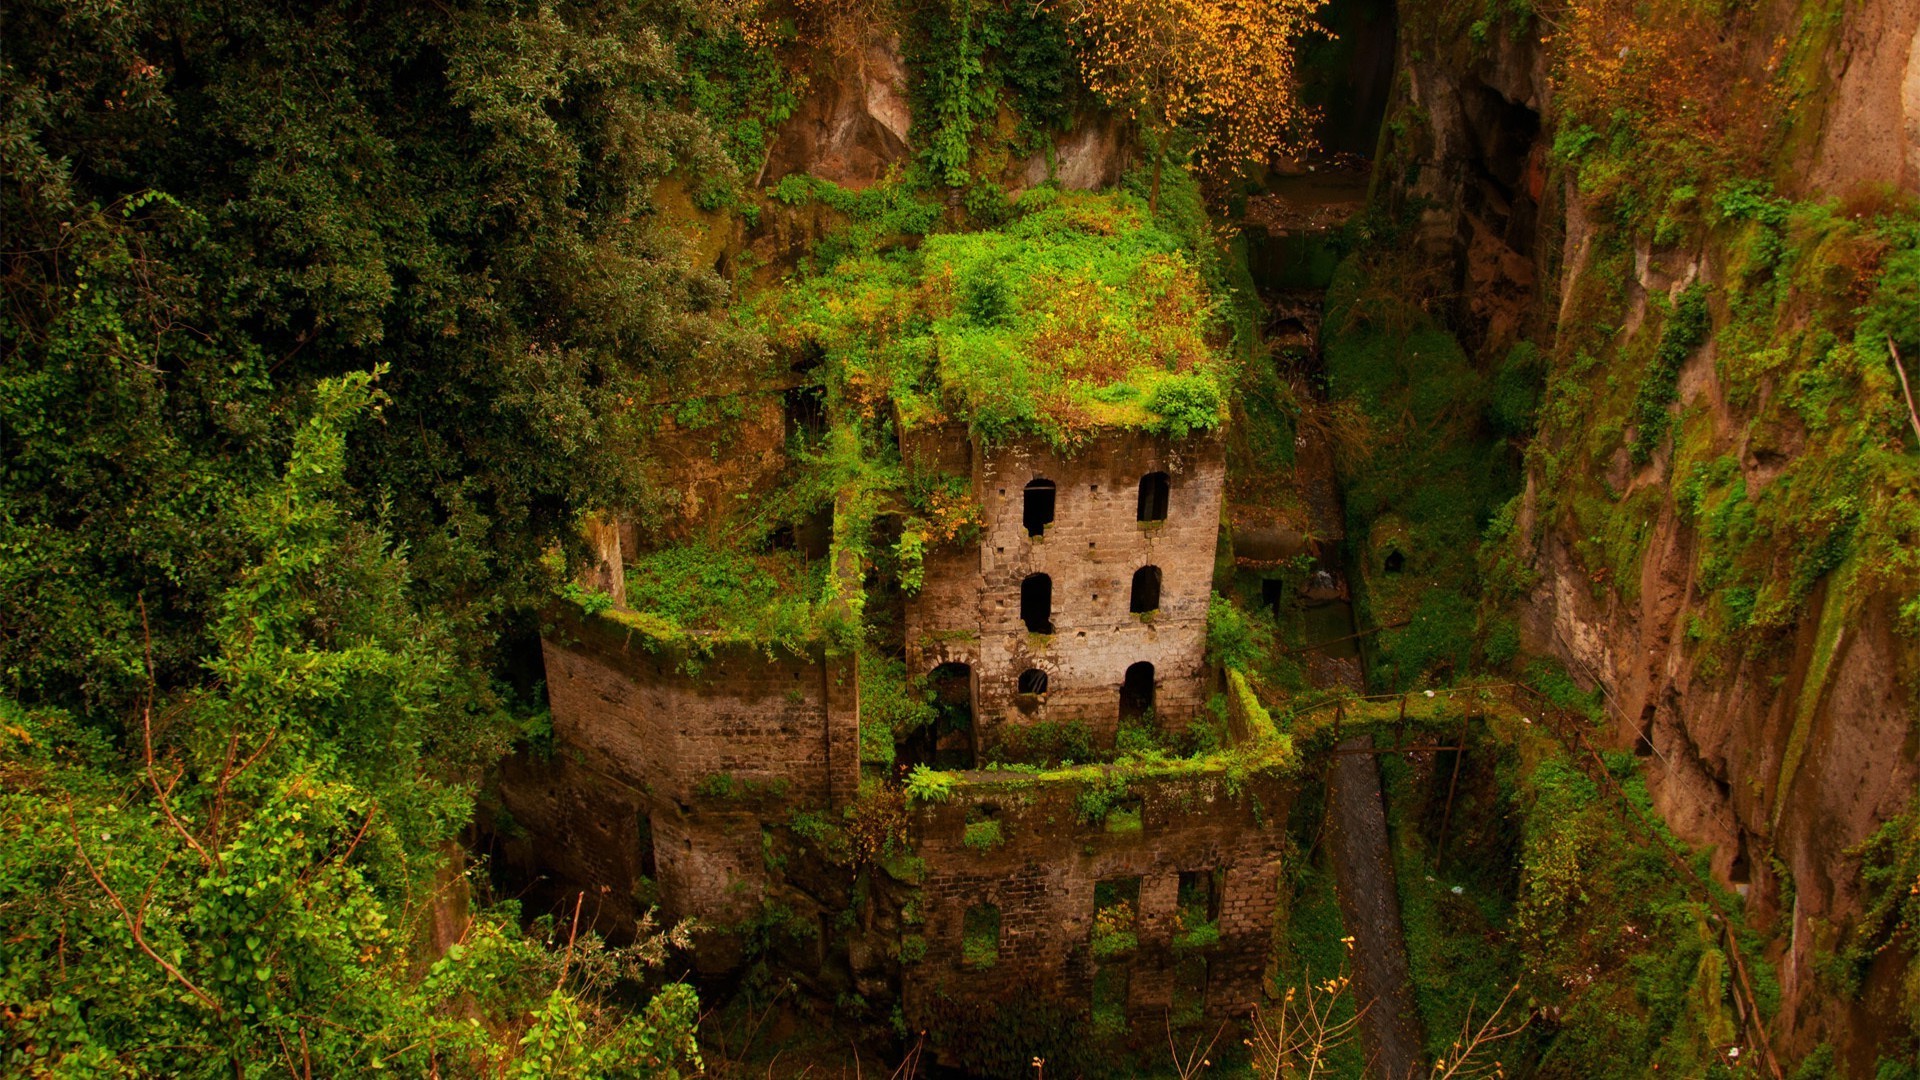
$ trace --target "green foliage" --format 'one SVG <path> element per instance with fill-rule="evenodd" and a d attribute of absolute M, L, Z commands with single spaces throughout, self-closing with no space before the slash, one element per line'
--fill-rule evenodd
<path fill-rule="evenodd" d="M 1212 430 L 1222 422 L 1224 403 L 1220 386 L 1211 373 L 1190 373 L 1172 375 L 1153 383 L 1146 402 L 1146 409 L 1153 415 L 1146 424 L 1147 430 L 1181 439 L 1193 433 Z"/>
<path fill-rule="evenodd" d="M 1369 677 L 1386 689 L 1406 688 L 1464 673 L 1471 662 L 1479 588 L 1479 546 L 1482 532 L 1519 488 L 1518 460 L 1510 446 L 1488 438 L 1482 424 L 1495 411 L 1486 379 L 1475 370 L 1455 338 L 1407 300 L 1402 276 L 1412 271 L 1397 254 L 1377 250 L 1343 263 L 1328 294 L 1325 354 L 1331 395 L 1365 413 L 1379 443 L 1342 464 L 1350 538 L 1392 537 L 1421 572 L 1397 574 L 1369 573 L 1358 582 L 1356 616 L 1362 626 L 1407 622 L 1406 628 L 1384 630 L 1373 638 Z M 1513 385 L 1524 383 L 1530 361 L 1524 349 L 1509 357 Z"/>
<path fill-rule="evenodd" d="M 883 655 L 870 647 L 860 655 L 860 696 L 861 754 L 863 763 L 889 765 L 893 764 L 896 743 L 909 732 L 939 719 L 938 711 L 920 680 L 910 677 L 903 660 Z"/>
<path fill-rule="evenodd" d="M 1056 12 L 1048 6 L 980 4 L 970 0 L 942 0 L 913 7 L 905 42 L 915 127 L 910 141 L 920 147 L 919 162 L 935 182 L 954 188 L 968 187 L 979 165 L 1042 149 L 1053 131 L 1066 128 L 1077 87 L 1076 70 L 1065 30 Z M 1003 101 L 1017 117 L 1017 130 L 1001 145 L 994 145 L 992 124 Z M 999 177 L 982 170 L 982 181 L 997 181 Z"/>
<path fill-rule="evenodd" d="M 1095 912 L 1090 937 L 1090 950 L 1094 958 L 1101 961 L 1111 960 L 1130 954 L 1138 947 L 1137 923 L 1139 879 L 1126 879 L 1119 881 L 1100 881 L 1095 885 Z"/>
<path fill-rule="evenodd" d="M 905 428 L 950 418 L 962 421 L 989 443 L 1035 434 L 1066 450 L 1079 445 L 1099 427 L 1134 427 L 1182 437 L 1218 427 L 1225 419 L 1220 377 L 1224 358 L 1207 342 L 1214 316 L 1191 257 L 1170 234 L 1148 222 L 1144 206 L 1128 196 L 1060 193 L 1022 204 L 1018 218 L 999 230 L 929 236 L 918 249 L 844 258 L 775 298 L 762 308 L 766 330 L 791 348 L 825 350 L 831 397 L 866 410 L 890 397 Z"/>
<path fill-rule="evenodd" d="M 949 801 L 958 783 L 958 778 L 952 773 L 933 770 L 923 764 L 916 765 L 906 779 L 904 786 L 905 793 L 909 800 L 917 802 L 942 803 Z"/>
<path fill-rule="evenodd" d="M 813 245 L 802 261 L 802 267 L 824 272 L 846 259 L 876 254 L 930 233 L 941 222 L 942 206 L 906 182 L 881 182 L 855 192 L 825 180 L 797 173 L 785 177 L 770 190 L 771 199 L 794 207 L 818 203 L 847 219 L 847 223 Z"/>
<path fill-rule="evenodd" d="M 281 477 L 262 485 L 236 508 L 248 560 L 212 603 L 204 684 L 185 691 L 161 689 L 140 710 L 132 760 L 98 727 L 63 709 L 30 706 L 0 693 L 0 909 L 8 914 L 8 962 L 0 981 L 16 1010 L 7 1063 L 24 1072 L 85 1070 L 110 1061 L 133 1073 L 214 1077 L 282 1068 L 291 1043 L 327 1074 L 460 1068 L 491 1059 L 553 1075 L 675 1076 L 682 1063 L 698 1066 L 691 1035 L 697 1007 L 690 989 L 669 986 L 637 1017 L 607 1008 L 606 991 L 664 959 L 664 940 L 643 923 L 634 949 L 609 951 L 588 935 L 574 969 L 516 929 L 513 909 L 479 911 L 462 942 L 421 975 L 416 950 L 433 915 L 434 873 L 470 812 L 471 785 L 517 728 L 484 679 L 462 665 L 451 620 L 412 601 L 409 564 L 391 539 L 346 513 L 347 429 L 379 400 L 366 373 L 316 383 Z"/>
<path fill-rule="evenodd" d="M 145 649 L 137 602 L 144 595 L 158 681 L 166 688 L 194 679 L 211 648 L 211 601 L 246 561 L 238 506 L 284 459 L 299 396 L 319 379 L 385 362 L 383 422 L 366 424 L 349 448 L 343 505 L 406 545 L 418 594 L 460 611 L 475 650 L 490 650 L 504 611 L 545 601 L 552 583 L 537 557 L 553 544 L 573 544 L 577 512 L 596 505 L 645 503 L 645 446 L 621 404 L 720 367 L 752 362 L 758 345 L 717 315 L 724 289 L 709 270 L 688 266 L 651 201 L 657 182 L 675 168 L 730 179 L 733 169 L 700 120 L 662 101 L 680 82 L 662 10 L 603 2 L 548 9 L 382 3 L 353 8 L 196 4 L 71 11 L 34 2 L 10 18 L 0 96 L 21 104 L 4 158 L 0 213 L 19 258 L 9 266 L 0 395 L 7 459 L 0 606 L 13 616 L 0 655 L 9 684 L 39 699 L 86 710 L 119 706 L 142 693 Z"/>
<path fill-rule="evenodd" d="M 1637 428 L 1629 449 L 1635 462 L 1645 463 L 1665 436 L 1671 419 L 1669 408 L 1677 394 L 1679 370 L 1686 357 L 1706 341 L 1711 324 L 1706 302 L 1707 288 L 1703 282 L 1696 282 L 1683 290 L 1675 302 L 1663 328 L 1654 357 L 1647 367 L 1634 400 L 1632 415 Z"/>
<path fill-rule="evenodd" d="M 1206 634 L 1206 660 L 1211 665 L 1245 671 L 1253 668 L 1272 647 L 1270 629 L 1252 620 L 1237 604 L 1214 592 L 1209 600 Z"/>
<path fill-rule="evenodd" d="M 1916 1032 L 1920 1032 L 1920 957 L 1916 957 L 1911 943 L 1920 939 L 1920 866 L 1920 802 L 1883 824 L 1848 855 L 1859 859 L 1864 911 L 1853 924 L 1828 970 L 1834 973 L 1843 992 L 1856 997 L 1869 967 L 1880 955 L 1904 948 L 1909 962 L 1900 983 L 1900 1004 Z"/>
<path fill-rule="evenodd" d="M 1546 359 L 1531 342 L 1521 341 L 1512 347 L 1495 372 L 1489 399 L 1489 418 L 1495 432 L 1503 437 L 1518 438 L 1530 435 L 1534 429 L 1536 413 L 1546 374 Z"/>
<path fill-rule="evenodd" d="M 1003 728 L 1003 738 L 988 750 L 986 760 L 995 764 L 1022 763 L 1040 765 L 1068 765 L 1098 760 L 1100 756 L 1093 746 L 1092 733 L 1083 721 L 1043 721 Z"/>
<path fill-rule="evenodd" d="M 963 830 L 963 844 L 968 848 L 979 851 L 988 851 L 1005 843 L 1001 822 L 992 819 L 968 823 Z"/>
<path fill-rule="evenodd" d="M 793 649 L 819 636 L 825 616 L 822 603 L 827 583 L 827 563 L 820 559 L 810 563 L 794 552 L 754 554 L 724 547 L 689 544 L 658 549 L 633 558 L 627 573 L 628 606 L 661 622 L 667 635 L 716 636 L 728 639 L 781 644 Z"/>
<path fill-rule="evenodd" d="M 677 51 L 686 75 L 686 91 L 691 108 L 712 122 L 737 170 L 748 177 L 760 170 L 778 127 L 795 113 L 805 81 L 788 71 L 772 45 L 751 45 L 736 27 L 691 35 L 680 42 Z"/>
<path fill-rule="evenodd" d="M 1104 825 L 1110 811 L 1129 797 L 1129 785 L 1127 777 L 1123 771 L 1110 769 L 1102 772 L 1099 777 L 1084 784 L 1076 796 L 1076 808 L 1081 821 L 1089 825 Z"/>
<path fill-rule="evenodd" d="M 967 909 L 964 916 L 962 939 L 962 960 L 970 966 L 980 968 L 991 967 L 999 957 L 1001 922 L 999 909 L 992 905 L 977 905 Z"/>

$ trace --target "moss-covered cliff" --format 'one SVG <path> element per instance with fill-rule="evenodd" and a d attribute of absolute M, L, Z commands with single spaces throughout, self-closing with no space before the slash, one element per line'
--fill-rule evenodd
<path fill-rule="evenodd" d="M 1872 1075 L 1876 1059 L 1911 1057 L 1920 1006 L 1912 923 L 1920 744 L 1920 436 L 1901 377 L 1920 378 L 1920 87 L 1914 4 L 1633 5 L 1601 1 L 1551 10 L 1524 4 L 1414 4 L 1403 9 L 1402 70 L 1382 164 L 1403 246 L 1363 258 L 1349 273 L 1357 305 L 1330 312 L 1329 364 L 1339 390 L 1343 351 L 1365 350 L 1387 317 L 1363 306 L 1388 283 L 1404 319 L 1447 326 L 1465 348 L 1464 375 L 1435 402 L 1407 445 L 1503 440 L 1523 471 L 1512 501 L 1494 513 L 1465 494 L 1444 508 L 1408 490 L 1391 510 L 1412 524 L 1387 541 L 1421 552 L 1423 580 L 1409 582 L 1365 565 L 1377 614 L 1417 616 L 1379 651 L 1436 670 L 1421 639 L 1478 593 L 1479 660 L 1501 663 L 1521 650 L 1555 658 L 1605 695 L 1613 745 L 1638 751 L 1653 804 L 1682 839 L 1710 849 L 1714 876 L 1742 894 L 1750 923 L 1773 934 L 1783 996 L 1775 1028 L 1791 1060 L 1823 1044 L 1849 1075 Z M 1482 513 L 1477 561 L 1447 544 L 1449 513 Z M 1366 356 L 1348 363 L 1365 396 Z M 1360 470 L 1362 492 L 1385 469 Z"/>

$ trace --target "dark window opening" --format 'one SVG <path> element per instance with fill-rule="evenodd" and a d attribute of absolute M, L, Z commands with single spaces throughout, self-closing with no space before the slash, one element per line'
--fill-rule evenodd
<path fill-rule="evenodd" d="M 1136 719 L 1145 717 L 1153 711 L 1155 696 L 1155 667 L 1149 662 L 1137 662 L 1126 670 L 1120 693 L 1120 719 Z"/>
<path fill-rule="evenodd" d="M 1043 478 L 1037 478 L 1027 484 L 1024 492 L 1023 521 L 1027 534 L 1031 537 L 1042 536 L 1046 527 L 1054 521 L 1056 488 L 1054 482 Z"/>
<path fill-rule="evenodd" d="M 1035 668 L 1031 668 L 1024 671 L 1019 675 L 1017 687 L 1018 693 L 1026 695 L 1037 695 L 1046 693 L 1048 688 L 1048 676 L 1045 671 Z"/>
<path fill-rule="evenodd" d="M 1138 945 L 1138 921 L 1140 878 L 1136 876 L 1099 881 L 1095 884 L 1093 923 L 1090 939 L 1091 952 L 1097 961 L 1106 961 L 1131 954 Z"/>
<path fill-rule="evenodd" d="M 790 443 L 797 437 L 810 441 L 824 433 L 827 421 L 824 388 L 817 385 L 805 385 L 786 390 L 783 396 L 784 432 L 786 440 Z"/>
<path fill-rule="evenodd" d="M 1175 966 L 1173 998 L 1170 1021 L 1175 1026 L 1197 1024 L 1204 1018 L 1209 970 L 1208 959 L 1202 955 L 1191 954 L 1182 957 Z"/>
<path fill-rule="evenodd" d="M 657 866 L 654 831 L 650 814 L 642 812 L 637 816 L 637 861 L 639 872 L 647 878 L 657 877 Z"/>
<path fill-rule="evenodd" d="M 1169 478 L 1165 472 L 1155 472 L 1143 476 L 1140 482 L 1137 506 L 1137 520 L 1141 522 L 1165 521 L 1168 512 Z"/>
<path fill-rule="evenodd" d="M 1178 931 L 1189 932 L 1204 925 L 1214 923 L 1219 917 L 1225 874 L 1224 869 L 1179 872 L 1178 876 L 1177 897 L 1177 909 Z"/>
<path fill-rule="evenodd" d="M 1136 615 L 1156 611 L 1160 605 L 1161 571 L 1157 566 L 1145 566 L 1135 571 L 1132 581 L 1129 610 Z"/>
<path fill-rule="evenodd" d="M 1262 581 L 1262 602 L 1278 616 L 1284 593 L 1284 583 L 1276 579 L 1267 579 Z"/>
<path fill-rule="evenodd" d="M 817 509 L 796 522 L 787 522 L 775 527 L 768 539 L 771 550 L 799 552 L 809 560 L 825 558 L 832 548 L 833 507 L 828 505 Z"/>
<path fill-rule="evenodd" d="M 1128 1028 L 1126 1014 L 1129 994 L 1130 973 L 1126 964 L 1111 964 L 1099 966 L 1094 975 L 1090 1016 L 1094 1033 L 1108 1037 L 1124 1034 Z"/>
<path fill-rule="evenodd" d="M 1037 634 L 1050 634 L 1054 632 L 1051 617 L 1051 578 L 1045 574 L 1033 574 L 1023 580 L 1021 586 L 1021 617 L 1029 632 Z"/>
<path fill-rule="evenodd" d="M 1383 562 L 1383 568 L 1386 573 L 1393 574 L 1401 573 L 1405 568 L 1405 555 L 1397 549 L 1389 551 Z"/>
<path fill-rule="evenodd" d="M 952 662 L 939 665 L 925 678 L 934 712 L 934 719 L 902 733 L 895 743 L 896 766 L 903 771 L 922 764 L 939 769 L 971 769 L 975 762 L 972 672 L 968 664 Z"/>
<path fill-rule="evenodd" d="M 965 911 L 962 935 L 962 959 L 967 966 L 978 968 L 991 967 L 998 959 L 1001 931 L 1001 915 L 996 905 L 984 904 L 970 907 Z"/>
<path fill-rule="evenodd" d="M 650 905 L 658 902 L 656 842 L 650 814 L 641 811 L 636 818 L 636 863 L 637 879 L 634 883 L 633 894 L 637 901 Z"/>

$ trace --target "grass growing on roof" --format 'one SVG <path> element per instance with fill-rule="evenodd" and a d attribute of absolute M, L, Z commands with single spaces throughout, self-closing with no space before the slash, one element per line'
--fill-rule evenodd
<path fill-rule="evenodd" d="M 794 552 L 755 553 L 726 547 L 686 543 L 639 555 L 627 570 L 627 599 L 631 608 L 656 626 L 663 636 L 711 636 L 761 642 L 798 643 L 813 640 L 822 626 L 821 598 L 825 590 L 827 560 L 807 561 Z"/>
<path fill-rule="evenodd" d="M 852 256 L 772 297 L 760 310 L 770 335 L 789 348 L 824 350 L 836 403 L 868 417 L 891 406 L 905 427 L 956 419 L 990 442 L 1035 434 L 1069 450 L 1100 428 L 1132 428 L 1179 437 L 1217 428 L 1225 419 L 1226 358 L 1215 342 L 1221 329 L 1200 272 L 1178 237 L 1153 224 L 1142 201 L 1130 195 L 1073 193 L 1044 188 L 1027 193 L 1016 205 L 1017 218 L 998 230 L 928 236 L 918 248 Z"/>

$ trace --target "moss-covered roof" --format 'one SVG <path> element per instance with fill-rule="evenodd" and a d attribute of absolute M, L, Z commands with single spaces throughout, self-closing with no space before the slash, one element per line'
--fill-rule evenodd
<path fill-rule="evenodd" d="M 1069 448 L 1098 428 L 1134 428 L 1182 437 L 1219 426 L 1225 419 L 1226 352 L 1213 341 L 1216 319 L 1201 275 L 1174 235 L 1154 225 L 1143 202 L 1125 193 L 1076 193 L 1045 188 L 1030 192 L 1016 203 L 1013 221 L 995 230 L 928 235 L 918 248 L 850 256 L 769 296 L 760 310 L 770 336 L 796 351 L 815 347 L 825 352 L 828 388 L 842 406 L 869 415 L 890 407 L 905 428 L 946 421 L 962 422 L 988 441 L 1035 434 Z"/>

